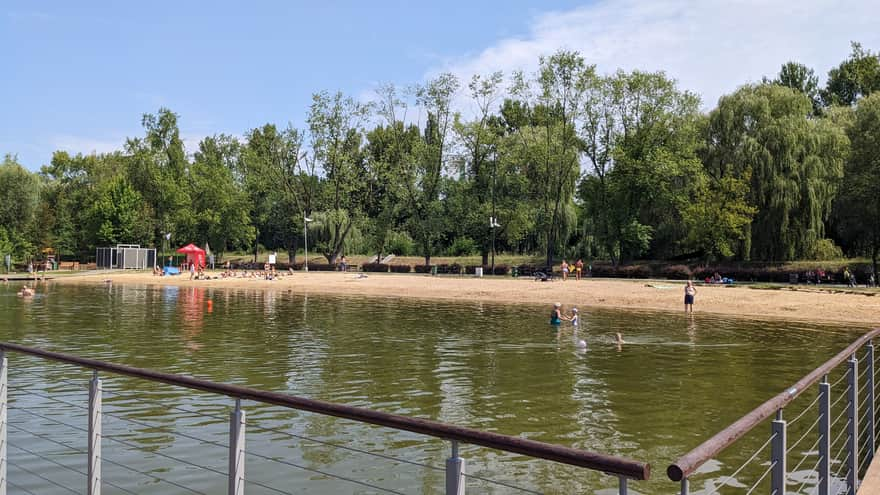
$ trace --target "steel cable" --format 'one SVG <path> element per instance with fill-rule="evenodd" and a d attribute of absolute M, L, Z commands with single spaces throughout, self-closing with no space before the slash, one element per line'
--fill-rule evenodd
<path fill-rule="evenodd" d="M 87 454 L 87 452 L 76 448 L 64 443 L 47 437 L 41 434 L 36 433 L 21 427 L 15 423 L 9 422 L 8 425 L 14 428 L 19 431 L 26 433 L 45 441 L 64 447 L 70 450 L 75 453 L 82 454 Z"/>
<path fill-rule="evenodd" d="M 16 430 L 24 432 L 41 439 L 58 445 L 66 448 L 74 453 L 86 455 L 87 452 L 72 447 L 68 445 L 20 427 L 11 423 L 7 423 L 16 429 Z M 55 461 L 46 456 L 41 455 L 19 446 L 10 443 L 10 445 L 25 452 L 43 459 L 58 466 L 75 472 L 79 474 L 87 476 L 87 474 L 83 472 Z M 108 480 L 103 479 L 102 482 L 132 495 L 137 495 L 137 494 Z M 102 458 L 103 461 L 109 461 L 105 458 Z"/>
<path fill-rule="evenodd" d="M 844 433 L 847 433 L 847 429 L 846 427 L 848 427 L 850 423 L 850 421 L 848 420 L 845 428 L 841 429 L 840 433 L 838 435 L 829 445 L 829 451 L 832 451 L 835 447 L 839 439 L 842 438 Z M 845 447 L 847 442 L 844 442 L 842 446 L 840 447 Z M 847 435 L 848 439 L 849 435 Z"/>
<path fill-rule="evenodd" d="M 35 493 L 27 489 L 22 486 L 15 483 L 7 479 L 6 481 L 8 485 L 30 495 L 36 495 Z"/>
<path fill-rule="evenodd" d="M 834 382 L 831 384 L 831 388 L 832 388 L 837 385 L 843 380 L 847 378 L 847 373 L 844 373 L 843 375 Z"/>
<path fill-rule="evenodd" d="M 246 428 L 266 432 L 272 432 L 282 434 L 292 438 L 314 442 L 323 445 L 381 458 L 388 460 L 414 465 L 443 472 L 446 469 L 414 461 L 397 458 L 390 456 L 330 442 L 320 440 L 295 434 L 289 432 L 274 428 L 248 424 Z"/>
<path fill-rule="evenodd" d="M 808 455 L 804 455 L 801 459 L 801 460 L 792 470 L 791 468 L 791 472 L 797 471 L 806 460 L 809 456 Z M 814 448 L 818 447 L 819 442 L 818 438 L 815 443 L 807 450 L 811 452 Z"/>
<path fill-rule="evenodd" d="M 800 414 L 793 419 L 788 422 L 788 427 L 789 427 L 799 420 L 804 415 L 816 404 L 821 397 L 820 395 L 816 395 L 818 396 L 808 405 L 804 408 Z"/>
<path fill-rule="evenodd" d="M 735 472 L 728 476 L 718 485 L 714 487 L 712 492 L 708 495 L 713 495 L 719 493 L 719 490 L 724 486 L 744 469 L 746 465 L 752 462 L 770 443 L 777 435 L 777 433 L 772 434 L 766 442 L 753 453 L 751 457 L 740 466 Z"/>
<path fill-rule="evenodd" d="M 766 477 L 773 469 L 776 465 L 778 461 L 774 461 L 765 472 L 761 476 L 752 486 L 746 493 L 745 495 L 750 495 L 755 489 Z M 775 492 L 770 494 L 775 495 Z"/>
<path fill-rule="evenodd" d="M 811 474 L 815 473 L 816 476 L 814 482 L 816 485 L 817 490 L 818 488 L 818 481 L 819 477 L 818 468 L 821 463 L 821 459 L 814 465 L 814 466 L 811 470 Z M 806 475 L 804 480 L 797 490 L 797 493 L 801 493 L 801 490 L 805 487 L 808 482 L 813 481 L 808 477 Z M 790 472 L 794 472 L 798 470 L 796 468 Z"/>
<path fill-rule="evenodd" d="M 837 405 L 842 399 L 846 398 L 851 387 L 848 386 L 838 397 L 835 401 L 831 403 L 829 409 L 831 409 Z"/>
<path fill-rule="evenodd" d="M 104 416 L 131 423 L 148 428 L 153 428 L 167 431 L 172 433 L 177 436 L 194 440 L 203 443 L 217 446 L 225 448 L 228 448 L 228 444 L 201 438 L 181 432 L 176 429 L 172 426 L 158 425 L 151 424 L 109 413 L 102 412 L 102 416 Z"/>
<path fill-rule="evenodd" d="M 186 465 L 215 473 L 227 477 L 227 473 L 210 467 L 197 464 L 189 461 L 156 451 L 152 451 L 151 453 Z M 128 441 L 119 439 L 116 436 L 102 435 L 102 438 L 122 444 L 136 450 L 142 450 L 142 447 Z"/>
<path fill-rule="evenodd" d="M 812 433 L 813 433 L 812 428 L 818 424 L 820 418 L 817 418 L 815 422 L 806 429 L 804 434 L 787 449 L 792 450 L 804 439 Z M 818 446 L 818 439 L 816 444 Z"/>
<path fill-rule="evenodd" d="M 248 454 L 266 460 L 283 464 L 300 469 L 349 482 L 388 493 L 391 493 L 399 495 L 404 495 L 403 493 L 390 489 L 364 482 L 351 478 L 349 478 L 324 471 L 300 465 L 281 459 L 277 459 L 254 452 L 246 450 L 244 451 Z"/>
<path fill-rule="evenodd" d="M 51 421 L 57 424 L 65 426 L 84 432 L 88 433 L 88 430 L 85 428 L 60 421 L 50 417 L 24 409 L 18 409 L 18 411 L 34 416 L 39 417 L 48 421 Z"/>
<path fill-rule="evenodd" d="M 11 460 L 7 460 L 8 464 L 47 482 L 53 485 L 68 491 L 74 494 L 74 495 L 78 495 L 78 492 L 49 478 L 42 475 L 22 466 Z"/>
<path fill-rule="evenodd" d="M 385 455 L 351 447 L 336 444 L 298 435 L 284 431 L 272 428 L 252 425 L 246 427 L 255 429 L 283 434 L 290 437 L 314 442 L 320 444 L 373 456 L 397 462 L 409 464 L 440 471 L 445 470 L 438 467 Z M 170 427 L 148 424 L 120 416 L 110 413 L 102 412 L 102 415 L 129 422 L 151 428 L 164 429 L 168 431 Z M 224 447 L 228 449 L 228 445 L 190 435 L 171 429 L 174 434 L 208 444 Z M 26 392 L 24 393 L 34 395 L 48 400 L 83 409 L 87 409 L 87 406 L 76 404 L 59 399 L 34 392 Z M 68 425 L 62 422 L 58 423 L 72 427 L 74 425 Z M 195 411 L 186 411 L 199 414 Z M 195 464 L 194 467 L 202 467 Z"/>
<path fill-rule="evenodd" d="M 102 461 L 107 463 L 156 480 L 162 482 L 166 483 L 199 495 L 208 495 L 205 493 L 200 491 L 167 479 L 162 478 L 112 460 L 107 458 L 102 458 Z"/>

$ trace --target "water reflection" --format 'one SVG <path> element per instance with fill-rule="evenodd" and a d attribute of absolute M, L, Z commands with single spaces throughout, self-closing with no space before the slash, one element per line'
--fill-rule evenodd
<path fill-rule="evenodd" d="M 362 298 L 357 296 L 322 297 L 279 290 L 155 287 L 127 285 L 67 286 L 43 284 L 31 304 L 15 298 L 16 285 L 0 286 L 0 328 L 6 340 L 133 365 L 448 422 L 650 461 L 659 474 L 667 463 L 792 382 L 850 342 L 853 329 L 813 325 L 741 321 L 712 316 L 583 310 L 579 327 L 549 328 L 543 306 L 523 307 Z M 442 493 L 442 472 L 368 457 L 286 434 L 362 448 L 433 465 L 442 465 L 449 445 L 414 435 L 273 407 L 249 404 L 248 445 L 267 455 L 342 474 L 356 473 L 402 492 Z M 151 426 L 108 418 L 107 433 L 167 455 L 225 466 L 223 449 L 193 441 L 177 432 L 224 442 L 231 400 L 118 376 L 105 376 L 107 411 Z M 472 472 L 554 493 L 591 492 L 615 486 L 616 480 L 600 474 L 469 446 L 465 450 Z M 14 394 L 12 412 L 33 408 L 62 418 L 70 409 L 24 393 L 31 386 L 84 405 L 88 374 L 70 367 L 13 355 L 10 376 L 22 390 Z M 308 489 L 330 493 L 358 493 L 358 489 L 267 462 L 253 462 L 247 470 L 254 479 L 295 490 Z M 114 444 L 107 455 L 191 482 L 207 494 L 223 490 L 223 482 L 170 463 L 160 456 L 149 457 Z M 19 425 L 82 442 L 74 430 L 16 414 Z M 634 487 L 644 493 L 670 493 L 669 484 L 658 474 L 654 481 Z M 169 487 L 134 479 L 137 493 L 165 493 Z M 719 463 L 736 466 L 741 454 L 737 449 Z M 506 493 L 503 489 L 479 486 L 479 493 Z M 744 440 L 742 456 L 757 445 Z M 34 487 L 38 493 L 52 493 L 48 487 Z M 628 342 L 618 347 L 617 332 Z"/>

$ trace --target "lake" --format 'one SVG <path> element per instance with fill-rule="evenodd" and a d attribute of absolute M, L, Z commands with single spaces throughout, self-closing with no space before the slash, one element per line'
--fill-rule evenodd
<path fill-rule="evenodd" d="M 824 362 L 868 329 L 856 326 L 758 321 L 706 315 L 580 309 L 581 328 L 548 326 L 551 301 L 536 301 L 535 306 L 448 303 L 354 296 L 317 296 L 282 290 L 48 283 L 40 286 L 33 301 L 16 297 L 17 284 L 0 285 L 0 330 L 3 340 L 86 357 L 430 419 L 650 462 L 653 480 L 630 484 L 639 493 L 674 493 L 678 485 L 666 479 L 665 468 L 673 460 Z M 247 493 L 435 493 L 442 493 L 448 442 L 334 418 L 247 402 Z M 234 400 L 104 373 L 104 482 L 104 493 L 224 493 L 229 416 Z M 83 491 L 86 441 L 87 384 L 92 373 L 75 367 L 10 353 L 9 478 L 24 493 L 52 494 Z M 613 493 L 618 480 L 600 473 L 473 446 L 461 447 L 471 475 L 544 493 Z M 768 437 L 764 430 L 749 436 L 704 469 L 695 484 L 727 474 Z M 517 493 L 517 489 L 476 478 L 468 480 L 469 493 Z M 618 331 L 628 343 L 619 348 L 613 342 Z"/>

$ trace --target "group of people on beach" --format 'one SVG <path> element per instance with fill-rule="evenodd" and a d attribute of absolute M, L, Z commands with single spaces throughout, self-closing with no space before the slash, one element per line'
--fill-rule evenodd
<path fill-rule="evenodd" d="M 569 274 L 573 269 L 576 279 L 577 280 L 581 280 L 583 275 L 584 269 L 584 264 L 582 259 L 578 259 L 573 265 L 569 265 L 569 263 L 563 258 L 561 265 L 561 269 L 563 280 L 564 281 L 568 279 Z M 591 271 L 591 265 L 587 269 Z"/>

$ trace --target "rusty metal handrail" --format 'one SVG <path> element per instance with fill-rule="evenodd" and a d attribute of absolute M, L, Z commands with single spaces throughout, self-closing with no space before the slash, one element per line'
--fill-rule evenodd
<path fill-rule="evenodd" d="M 880 334 L 880 327 L 865 334 L 846 348 L 804 377 L 792 386 L 768 400 L 692 450 L 677 460 L 667 468 L 667 476 L 673 481 L 679 481 L 687 477 L 707 461 L 726 448 L 761 423 L 772 416 L 780 409 L 784 407 L 868 342 Z"/>
<path fill-rule="evenodd" d="M 636 480 L 647 480 L 650 475 L 650 465 L 644 462 L 511 436 L 452 425 L 436 421 L 386 413 L 365 408 L 350 406 L 246 387 L 219 383 L 187 376 L 133 367 L 44 350 L 11 343 L 0 342 L 0 350 L 12 351 L 76 365 L 95 370 L 100 370 L 202 391 L 265 403 L 403 430 L 449 440 L 454 440 L 599 471 Z"/>

